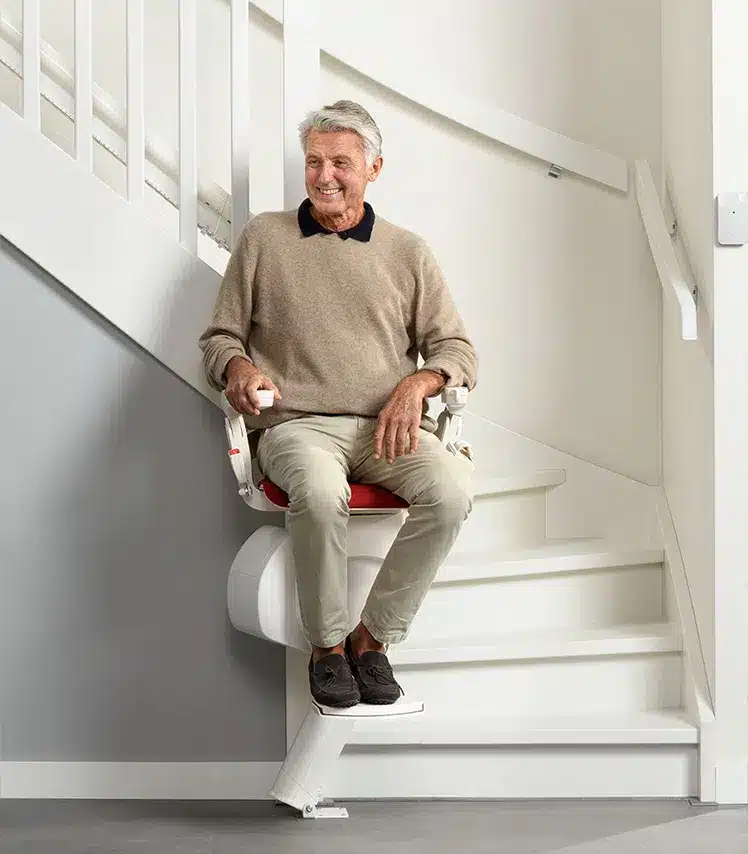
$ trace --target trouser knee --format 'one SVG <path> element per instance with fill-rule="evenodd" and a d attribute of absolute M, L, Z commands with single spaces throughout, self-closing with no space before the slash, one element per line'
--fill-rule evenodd
<path fill-rule="evenodd" d="M 446 525 L 460 524 L 465 520 L 472 510 L 473 500 L 471 491 L 459 483 L 453 482 L 445 484 L 435 484 L 424 502 L 431 505 L 434 515 L 439 522 Z"/>
<path fill-rule="evenodd" d="M 348 493 L 346 488 L 337 489 L 307 487 L 294 492 L 289 495 L 289 508 L 292 514 L 297 517 L 302 516 L 306 519 L 323 524 L 348 516 Z"/>

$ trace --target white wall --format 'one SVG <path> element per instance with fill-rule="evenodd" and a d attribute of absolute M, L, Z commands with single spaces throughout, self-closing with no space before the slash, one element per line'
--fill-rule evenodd
<path fill-rule="evenodd" d="M 633 199 L 569 175 L 556 182 L 545 175 L 548 168 L 417 107 L 323 56 L 323 98 L 354 97 L 366 103 L 384 129 L 386 169 L 371 198 L 381 215 L 425 235 L 437 253 L 481 354 L 481 382 L 471 404 L 474 410 L 509 429 L 650 484 L 658 481 L 658 381 L 660 292 Z M 660 8 L 653 0 L 567 0 L 563 3 L 534 0 L 439 2 L 386 0 L 375 7 L 351 3 L 340 16 L 338 4 L 323 0 L 322 47 L 355 43 L 361 69 L 376 78 L 377 63 L 385 62 L 402 74 L 434 74 L 500 107 L 628 159 L 647 157 L 657 174 L 660 163 Z M 253 147 L 252 209 L 279 208 L 282 197 L 280 26 L 253 10 L 252 87 Z M 228 107 L 228 6 L 225 0 L 205 0 L 199 4 L 199 159 L 202 178 L 229 186 Z M 176 2 L 151 0 L 146 5 L 146 112 L 149 131 L 176 144 Z M 124 2 L 96 3 L 94 68 L 97 82 L 124 104 Z M 64 54 L 71 55 L 72 0 L 43 0 L 42 36 Z M 0 9 L 9 9 L 14 0 L 0 0 Z"/>
<path fill-rule="evenodd" d="M 336 63 L 324 65 L 323 94 L 328 100 L 350 94 L 371 106 L 385 137 L 385 172 L 371 195 L 382 214 L 423 234 L 436 249 L 481 355 L 481 382 L 470 406 L 498 424 L 635 478 L 657 481 L 658 314 L 659 292 L 633 201 L 573 177 L 556 182 L 546 176 L 547 168 L 411 105 Z M 370 22 L 361 6 L 353 16 L 330 16 L 321 41 L 332 45 L 359 40 L 360 68 L 376 73 L 382 44 L 388 43 L 387 65 L 403 74 L 440 75 L 449 85 L 457 82 L 485 96 L 487 102 L 626 157 L 645 156 L 659 169 L 659 10 L 652 3 L 524 2 L 409 3 L 405 20 L 395 19 L 403 4 L 384 3 Z M 632 63 L 628 44 L 638 44 L 637 63 Z"/>
<path fill-rule="evenodd" d="M 328 64 L 322 92 L 329 99 L 349 93 L 372 106 L 385 137 L 385 171 L 372 197 L 386 216 L 423 234 L 436 249 L 479 350 L 482 380 L 470 406 L 498 424 L 630 476 L 653 482 L 657 479 L 657 408 L 658 290 L 632 200 L 571 177 L 556 182 L 546 176 L 547 168 L 407 104 L 342 67 Z M 507 79 L 515 91 L 511 104 L 520 114 L 557 129 L 558 101 L 576 103 L 572 113 L 596 113 L 599 123 L 626 121 L 639 130 L 640 139 L 611 146 L 611 140 L 569 117 L 560 128 L 580 139 L 632 158 L 637 151 L 659 165 L 659 105 L 649 113 L 649 88 L 659 82 L 659 16 L 628 17 L 629 38 L 644 45 L 641 65 L 635 70 L 614 39 L 604 61 L 580 48 L 584 32 L 593 40 L 608 37 L 612 4 L 574 3 L 565 3 L 566 27 L 560 27 L 534 3 L 496 5 L 491 30 L 498 42 L 492 55 L 478 55 L 474 76 Z M 536 58 L 548 83 L 531 86 L 503 66 L 502 44 L 526 37 L 527 21 L 533 21 Z M 609 97 L 604 80 L 630 76 L 627 98 Z M 426 72 L 445 74 L 444 55 L 440 50 Z M 411 62 L 422 70 L 428 39 L 416 39 L 422 46 Z M 346 38 L 340 20 L 329 36 L 333 42 Z M 582 75 L 597 80 L 599 85 L 573 85 Z M 403 75 L 412 59 L 395 47 L 392 54 L 403 57 Z M 380 20 L 381 29 L 370 43 L 377 44 L 388 35 Z M 534 101 L 540 87 L 546 90 L 540 105 Z M 518 109 L 521 95 L 526 109 Z"/>
<path fill-rule="evenodd" d="M 745 578 L 748 561 L 748 527 L 745 516 L 748 505 L 748 454 L 745 447 L 748 434 L 748 396 L 745 389 L 748 364 L 748 246 L 715 248 L 714 303 L 715 336 L 714 351 L 715 377 L 715 662 L 716 708 L 720 725 L 718 749 L 718 796 L 721 779 L 737 801 L 748 802 L 748 624 L 748 585 Z M 714 117 L 714 193 L 748 189 L 748 115 L 745 108 L 748 97 L 748 58 L 745 51 L 745 35 L 748 30 L 748 7 L 727 0 L 714 0 L 713 55 Z"/>
<path fill-rule="evenodd" d="M 714 689 L 714 441 L 713 371 L 711 351 L 714 260 L 712 209 L 712 173 L 711 0 L 695 0 L 686 6 L 678 0 L 662 0 L 663 97 L 663 156 L 665 176 L 677 217 L 679 237 L 678 248 L 681 261 L 689 260 L 699 292 L 698 342 L 683 342 L 680 337 L 680 313 L 675 299 L 667 293 L 663 313 L 663 481 L 683 557 L 696 614 L 710 686 Z"/>

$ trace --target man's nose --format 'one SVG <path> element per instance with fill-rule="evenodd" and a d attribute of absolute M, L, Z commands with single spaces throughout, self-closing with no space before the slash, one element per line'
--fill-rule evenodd
<path fill-rule="evenodd" d="M 320 175 L 320 179 L 319 179 L 321 183 L 331 183 L 333 179 L 333 164 L 329 161 L 324 161 L 321 168 Z"/>

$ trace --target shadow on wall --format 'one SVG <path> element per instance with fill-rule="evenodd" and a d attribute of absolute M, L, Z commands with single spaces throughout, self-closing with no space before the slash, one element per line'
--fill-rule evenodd
<path fill-rule="evenodd" d="M 4 417 L 0 426 L 4 462 L 0 514 L 0 686 L 3 761 L 276 761 L 285 755 L 284 650 L 233 630 L 226 612 L 226 578 L 235 553 L 257 526 L 283 520 L 249 510 L 239 499 L 228 463 L 221 412 L 91 310 L 4 240 L 0 240 L 0 316 L 5 317 Z M 178 328 L 179 307 L 166 327 Z"/>

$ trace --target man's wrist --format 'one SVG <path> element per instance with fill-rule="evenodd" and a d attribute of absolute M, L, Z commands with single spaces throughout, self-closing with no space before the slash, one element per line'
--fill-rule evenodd
<path fill-rule="evenodd" d="M 421 369 L 409 378 L 417 383 L 423 392 L 424 397 L 432 397 L 439 393 L 446 385 L 446 378 L 439 372 L 428 369 Z"/>
<path fill-rule="evenodd" d="M 229 360 L 224 371 L 224 376 L 227 383 L 231 378 L 231 376 L 239 370 L 256 370 L 256 367 L 247 356 L 241 355 L 236 355 Z"/>

